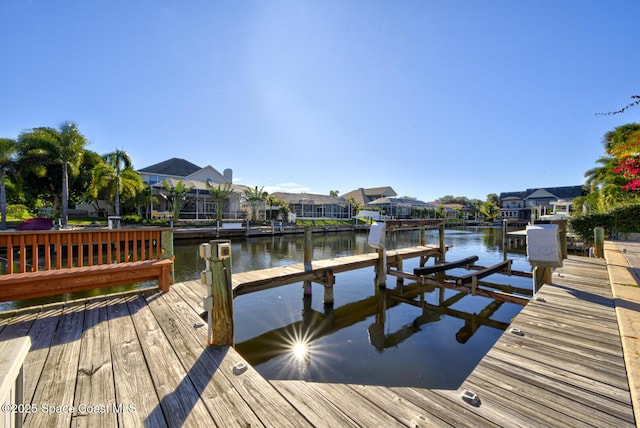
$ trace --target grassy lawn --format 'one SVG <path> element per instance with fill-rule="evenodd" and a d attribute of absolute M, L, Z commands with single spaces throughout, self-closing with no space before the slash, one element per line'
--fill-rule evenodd
<path fill-rule="evenodd" d="M 302 220 L 298 219 L 296 222 L 296 226 L 349 226 L 353 225 L 353 221 L 349 220 Z M 358 224 L 361 225 L 367 224 L 367 221 L 363 219 L 358 219 Z"/>

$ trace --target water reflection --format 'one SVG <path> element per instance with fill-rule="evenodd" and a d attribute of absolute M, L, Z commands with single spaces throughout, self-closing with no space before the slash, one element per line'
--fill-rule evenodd
<path fill-rule="evenodd" d="M 333 309 L 323 304 L 323 286 L 314 283 L 312 299 L 303 298 L 302 282 L 238 297 L 234 300 L 236 349 L 267 379 L 304 379 L 308 381 L 337 382 L 433 388 L 457 388 L 498 338 L 521 307 L 480 297 L 466 296 L 453 290 L 417 284 L 409 284 L 381 290 L 375 287 L 373 267 L 337 274 L 334 289 L 335 305 Z M 303 236 L 277 236 L 232 242 L 233 271 L 238 272 L 302 262 L 304 257 Z M 478 264 L 489 266 L 502 261 L 499 229 L 491 228 L 446 229 L 445 243 L 453 246 L 446 255 L 449 261 L 473 255 L 480 256 Z M 366 233 L 313 235 L 313 256 L 315 260 L 370 252 Z M 419 232 L 405 231 L 388 235 L 387 244 L 390 248 L 408 247 L 418 244 Z M 486 281 L 504 284 L 507 290 L 514 287 L 521 292 L 531 288 L 530 279 L 492 275 Z M 204 263 L 193 257 L 193 266 L 190 273 L 177 265 L 178 280 L 197 278 Z M 515 270 L 530 270 L 525 255 L 511 250 L 509 255 Z M 403 270 L 410 272 L 420 263 L 418 259 L 404 260 Z M 438 242 L 437 231 L 429 231 L 426 238 L 427 243 Z M 454 276 L 469 273 L 462 268 L 448 272 Z M 195 253 L 195 243 L 185 250 L 189 254 Z M 389 277 L 386 284 L 396 284 L 395 278 Z M 183 258 L 177 253 L 177 261 Z"/>
<path fill-rule="evenodd" d="M 519 310 L 515 305 L 472 296 L 444 288 L 413 283 L 390 289 L 371 288 L 374 295 L 333 308 L 328 307 L 318 310 L 312 307 L 311 299 L 304 299 L 300 319 L 278 328 L 272 329 L 236 344 L 236 349 L 264 376 L 271 379 L 303 379 L 308 381 L 347 382 L 393 386 L 414 386 L 436 388 L 456 388 L 469 373 L 497 338 L 508 326 L 507 320 Z M 455 308 L 465 301 L 480 310 L 471 312 Z M 509 318 L 498 312 L 506 307 Z M 473 338 L 479 333 L 479 338 L 474 343 Z M 450 364 L 457 360 L 464 363 Z M 367 333 L 363 340 L 362 330 Z"/>
<path fill-rule="evenodd" d="M 234 301 L 236 349 L 267 379 L 302 379 L 316 381 L 439 388 L 457 388 L 502 333 L 507 324 L 520 310 L 520 306 L 495 302 L 489 299 L 462 295 L 456 291 L 411 284 L 381 290 L 375 287 L 373 267 L 337 274 L 334 288 L 335 310 L 323 305 L 323 286 L 314 284 L 312 299 L 303 299 L 302 282 L 238 297 Z M 303 262 L 305 241 L 302 236 L 274 236 L 232 241 L 233 273 Z M 480 256 L 479 264 L 487 266 L 502 261 L 499 228 L 466 228 L 456 230 L 446 229 L 445 239 L 446 245 L 454 245 L 447 254 L 447 260 L 456 260 L 472 255 Z M 312 257 L 316 260 L 371 252 L 366 233 L 314 234 Z M 175 281 L 197 280 L 205 266 L 197 251 L 198 245 L 205 240 L 175 242 Z M 404 231 L 391 234 L 386 241 L 390 248 L 410 247 L 419 243 L 419 232 Z M 532 282 L 528 279 L 495 275 L 486 280 L 529 290 Z M 508 253 L 516 270 L 530 270 L 524 253 L 513 249 Z M 418 265 L 419 259 L 404 260 L 403 270 L 411 273 Z M 428 231 L 426 238 L 427 243 L 438 242 L 437 231 Z M 388 277 L 387 284 L 396 284 L 395 278 Z M 456 275 L 468 272 L 455 270 L 448 273 Z"/>

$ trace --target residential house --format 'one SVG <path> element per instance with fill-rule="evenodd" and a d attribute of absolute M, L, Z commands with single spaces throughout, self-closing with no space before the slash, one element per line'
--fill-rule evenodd
<path fill-rule="evenodd" d="M 552 212 L 555 204 L 559 202 L 569 202 L 577 197 L 586 195 L 587 191 L 584 186 L 579 185 L 577 186 L 551 187 L 543 188 L 534 188 L 523 191 L 515 192 L 504 192 L 499 195 L 500 217 L 511 221 L 529 221 L 532 217 L 539 218 Z"/>
<path fill-rule="evenodd" d="M 367 206 L 371 202 L 378 199 L 388 197 L 392 198 L 397 196 L 397 194 L 389 185 L 384 187 L 370 188 L 369 189 L 359 188 L 341 196 L 346 200 L 352 200 L 358 205 L 363 208 Z"/>
<path fill-rule="evenodd" d="M 223 207 L 223 218 L 237 218 L 244 215 L 241 206 L 241 196 L 247 187 L 232 184 L 233 176 L 231 169 L 225 169 L 222 174 L 211 166 L 201 167 L 183 159 L 177 158 L 173 158 L 138 170 L 143 182 L 147 184 L 152 195 L 156 197 L 156 202 L 150 203 L 146 210 L 147 217 L 152 218 L 158 216 L 170 215 L 172 208 L 166 197 L 167 193 L 163 182 L 167 182 L 172 189 L 181 181 L 190 189 L 181 209 L 181 218 L 200 219 L 211 219 L 216 218 L 216 205 L 209 192 L 207 184 L 214 187 L 229 184 L 233 191 L 228 200 Z"/>
<path fill-rule="evenodd" d="M 367 207 L 371 207 L 376 208 L 379 212 L 386 217 L 400 219 L 405 219 L 412 218 L 414 213 L 414 208 L 429 208 L 429 204 L 425 202 L 412 198 L 406 198 L 382 197 L 372 201 L 367 204 Z"/>
<path fill-rule="evenodd" d="M 297 218 L 314 218 L 347 219 L 352 217 L 352 204 L 342 197 L 305 193 L 296 193 L 274 192 L 271 195 L 287 202 L 290 212 Z"/>

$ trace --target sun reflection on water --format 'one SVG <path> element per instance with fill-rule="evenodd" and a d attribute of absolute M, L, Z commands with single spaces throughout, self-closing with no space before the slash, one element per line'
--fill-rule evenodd
<path fill-rule="evenodd" d="M 310 348 L 308 344 L 301 341 L 293 343 L 291 350 L 294 358 L 298 361 L 302 361 L 309 356 Z"/>

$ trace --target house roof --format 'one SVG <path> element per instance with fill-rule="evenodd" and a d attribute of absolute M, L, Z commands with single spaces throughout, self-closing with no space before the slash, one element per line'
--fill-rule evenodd
<path fill-rule="evenodd" d="M 214 168 L 212 166 L 208 165 L 189 175 L 184 178 L 191 180 L 208 181 L 212 183 L 226 183 L 230 182 L 226 177 Z"/>
<path fill-rule="evenodd" d="M 179 179 L 177 178 L 169 177 L 164 180 L 168 183 L 171 188 L 175 188 L 180 180 L 183 182 L 184 186 L 193 190 L 201 190 L 208 191 L 207 182 L 199 180 Z M 242 185 L 230 184 L 231 190 L 235 192 L 240 193 L 244 192 L 249 187 Z M 153 185 L 152 187 L 159 189 L 164 189 L 164 183 L 160 182 Z M 221 185 L 221 183 L 209 183 L 215 188 Z"/>
<path fill-rule="evenodd" d="M 425 202 L 415 199 L 404 198 L 400 198 L 382 197 L 368 203 L 368 205 L 378 205 L 391 204 L 399 206 L 424 207 L 429 205 Z"/>
<path fill-rule="evenodd" d="M 543 199 L 547 198 L 552 199 L 556 199 L 557 197 L 556 196 L 545 189 L 537 189 L 531 193 L 526 196 L 525 199 Z"/>
<path fill-rule="evenodd" d="M 545 198 L 554 197 L 558 199 L 563 199 L 570 200 L 574 198 L 585 194 L 584 186 L 580 185 L 576 186 L 549 187 L 543 188 L 530 188 L 525 191 L 515 192 L 504 192 L 500 193 L 499 199 L 503 200 L 507 198 L 516 198 L 520 199 L 535 198 Z"/>
<path fill-rule="evenodd" d="M 178 158 L 171 158 L 171 159 L 146 167 L 138 170 L 138 172 L 161 175 L 181 177 L 186 177 L 201 169 L 202 168 L 184 159 Z"/>
<path fill-rule="evenodd" d="M 312 204 L 345 204 L 347 203 L 344 198 L 340 197 L 306 193 L 296 193 L 276 192 L 271 194 L 290 204 L 306 204 L 304 203 Z"/>
<path fill-rule="evenodd" d="M 383 186 L 385 187 L 367 188 L 369 189 L 359 188 L 342 195 L 345 199 L 352 199 L 361 204 L 365 205 L 375 199 L 382 197 L 393 197 L 398 195 L 390 186 Z"/>

